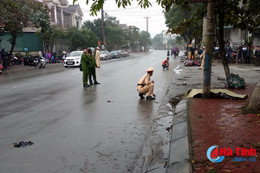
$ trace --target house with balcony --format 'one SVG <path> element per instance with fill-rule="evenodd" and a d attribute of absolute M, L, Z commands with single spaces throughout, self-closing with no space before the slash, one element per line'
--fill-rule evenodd
<path fill-rule="evenodd" d="M 63 28 L 65 29 L 75 26 L 78 28 L 81 28 L 82 26 L 82 21 L 83 13 L 79 5 L 69 5 L 68 7 L 63 9 Z"/>
<path fill-rule="evenodd" d="M 79 5 L 69 5 L 68 0 L 34 0 L 47 6 L 50 12 L 49 11 L 51 25 L 54 25 L 59 26 L 64 29 L 67 29 L 74 26 L 81 28 L 82 24 L 82 21 L 83 13 Z M 16 44 L 14 50 L 14 51 L 18 51 L 23 52 L 23 51 L 36 52 L 42 51 L 43 46 L 42 41 L 38 34 L 34 34 L 38 31 L 40 31 L 40 28 L 39 28 L 28 27 L 23 29 L 23 36 L 17 38 Z M 0 48 L 4 48 L 8 51 L 11 47 L 11 44 L 9 42 L 10 34 L 5 34 L 7 35 L 1 36 Z M 63 49 L 65 45 L 60 45 L 61 43 L 64 44 L 62 41 L 56 45 L 56 49 L 60 49 L 59 48 Z"/>
<path fill-rule="evenodd" d="M 50 10 L 51 24 L 60 26 L 65 29 L 75 26 L 79 28 L 81 28 L 82 24 L 83 13 L 79 5 L 70 5 L 68 4 L 68 0 L 42 0 L 42 1 Z"/>

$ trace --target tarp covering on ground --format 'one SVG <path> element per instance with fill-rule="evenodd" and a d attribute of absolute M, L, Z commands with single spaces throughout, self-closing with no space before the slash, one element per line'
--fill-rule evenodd
<path fill-rule="evenodd" d="M 247 95 L 239 94 L 233 92 L 226 89 L 211 89 L 211 93 L 210 97 L 213 98 L 217 98 L 234 99 L 243 99 L 247 98 Z M 201 98 L 202 96 L 203 90 L 201 89 L 193 89 L 189 90 L 185 95 L 184 98 Z"/>

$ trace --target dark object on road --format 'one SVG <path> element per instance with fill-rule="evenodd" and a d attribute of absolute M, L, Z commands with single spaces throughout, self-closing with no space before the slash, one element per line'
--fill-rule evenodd
<path fill-rule="evenodd" d="M 241 78 L 238 74 L 236 75 L 232 73 L 231 74 L 227 79 L 226 84 L 225 82 L 225 87 L 228 88 L 243 89 L 247 88 L 246 87 L 246 84 L 243 78 Z"/>
<path fill-rule="evenodd" d="M 186 85 L 186 81 L 185 83 L 184 81 L 182 85 Z"/>
<path fill-rule="evenodd" d="M 30 146 L 33 145 L 33 141 L 32 143 L 31 141 L 27 142 L 22 141 L 18 143 L 14 143 L 13 146 L 17 148 L 22 147 Z"/>
<path fill-rule="evenodd" d="M 187 60 L 185 62 L 184 60 L 184 65 L 187 66 L 200 66 L 201 64 L 201 62 L 194 60 L 196 61 Z"/>

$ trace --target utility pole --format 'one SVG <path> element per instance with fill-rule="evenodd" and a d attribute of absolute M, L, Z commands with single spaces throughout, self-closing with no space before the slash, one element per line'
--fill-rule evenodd
<path fill-rule="evenodd" d="M 146 18 L 146 31 L 148 34 L 148 19 L 151 17 L 143 17 Z M 148 51 L 147 50 L 147 43 L 145 43 L 144 48 L 144 52 Z"/>
<path fill-rule="evenodd" d="M 211 69 L 212 55 L 214 39 L 214 0 L 210 0 L 212 1 L 208 1 L 207 8 L 207 18 L 206 37 L 206 41 L 205 60 L 204 71 L 203 82 L 203 98 L 208 98 L 210 97 L 211 81 Z"/>
<path fill-rule="evenodd" d="M 151 17 L 143 17 L 146 18 L 146 32 L 148 32 L 148 19 Z"/>
<path fill-rule="evenodd" d="M 102 25 L 101 30 L 102 28 L 102 32 L 103 40 L 104 50 L 106 47 L 105 40 L 105 36 L 104 23 L 104 13 L 103 8 L 102 6 L 101 11 Z"/>

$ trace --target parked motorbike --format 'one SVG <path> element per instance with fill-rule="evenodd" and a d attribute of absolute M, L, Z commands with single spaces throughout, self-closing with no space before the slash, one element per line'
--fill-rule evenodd
<path fill-rule="evenodd" d="M 21 64 L 21 62 L 16 56 L 12 56 L 11 60 L 10 61 L 10 65 L 17 65 Z"/>
<path fill-rule="evenodd" d="M 39 62 L 39 59 L 38 61 L 39 57 L 38 56 L 28 55 L 30 56 L 25 56 L 24 59 L 24 65 L 27 65 L 37 67 L 37 66 Z"/>
<path fill-rule="evenodd" d="M 47 61 L 44 57 L 40 57 L 42 58 L 39 58 L 39 62 L 40 66 L 39 64 L 39 69 L 44 68 L 45 68 L 45 66 L 47 62 Z"/>

